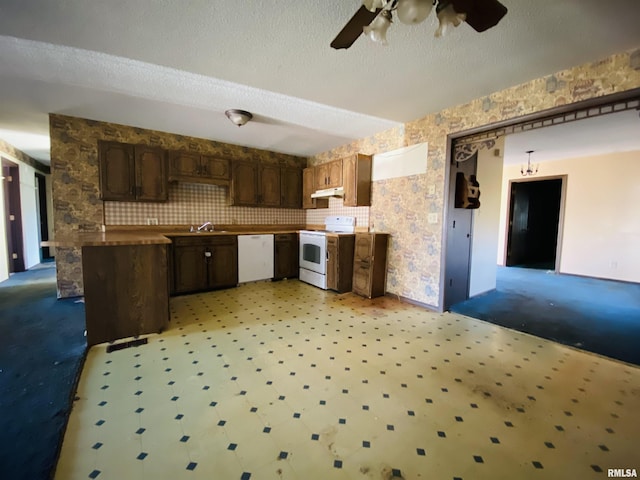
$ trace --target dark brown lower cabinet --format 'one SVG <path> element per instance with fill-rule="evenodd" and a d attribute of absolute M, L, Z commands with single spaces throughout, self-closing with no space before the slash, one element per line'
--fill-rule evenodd
<path fill-rule="evenodd" d="M 352 288 L 354 293 L 369 298 L 379 297 L 385 294 L 387 261 L 388 234 L 378 233 L 356 233 L 355 238 L 353 282 Z"/>
<path fill-rule="evenodd" d="M 327 288 L 342 293 L 352 291 L 353 260 L 354 248 L 354 235 L 350 234 L 327 234 L 327 269 L 326 274 Z"/>
<path fill-rule="evenodd" d="M 297 278 L 299 274 L 299 242 L 297 233 L 289 234 L 275 234 L 274 239 L 274 280 L 286 278 Z"/>
<path fill-rule="evenodd" d="M 143 334 L 162 332 L 167 327 L 169 320 L 169 289 L 167 279 L 167 244 L 152 245 L 88 246 L 82 248 L 82 259 L 85 303 L 87 346 Z"/>
<path fill-rule="evenodd" d="M 216 236 L 203 234 L 203 236 L 173 237 L 173 273 L 172 294 L 180 294 L 236 286 L 238 282 L 237 243 L 237 235 L 220 235 Z"/>

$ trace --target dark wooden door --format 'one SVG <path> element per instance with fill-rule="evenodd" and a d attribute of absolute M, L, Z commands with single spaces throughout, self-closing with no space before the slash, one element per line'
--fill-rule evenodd
<path fill-rule="evenodd" d="M 219 288 L 236 286 L 238 283 L 238 270 L 237 243 L 231 242 L 211 245 L 206 249 L 213 254 L 207 258 L 208 266 L 208 283 L 210 288 Z M 233 237 L 237 241 L 237 237 Z"/>
<path fill-rule="evenodd" d="M 274 279 L 290 278 L 294 278 L 298 277 L 299 271 L 299 260 L 298 256 L 299 248 L 298 236 L 294 233 L 290 234 L 276 234 L 274 240 Z"/>
<path fill-rule="evenodd" d="M 174 291 L 177 293 L 184 293 L 198 291 L 207 289 L 208 285 L 207 270 L 207 258 L 205 255 L 206 247 L 201 245 L 194 245 L 192 246 L 174 246 Z"/>
<path fill-rule="evenodd" d="M 154 147 L 142 146 L 135 146 L 135 167 L 136 199 L 142 201 L 166 201 L 168 198 L 168 178 L 165 153 L 162 149 Z"/>
<path fill-rule="evenodd" d="M 214 182 L 220 182 L 228 184 L 230 177 L 230 169 L 229 160 L 208 155 L 201 155 L 201 175 Z"/>
<path fill-rule="evenodd" d="M 101 199 L 111 201 L 131 201 L 136 199 L 136 178 L 134 152 L 133 146 L 114 142 L 99 142 L 99 163 L 100 177 Z"/>
<path fill-rule="evenodd" d="M 298 168 L 288 167 L 281 167 L 281 202 L 280 206 L 284 208 L 291 208 L 298 209 L 302 207 L 302 170 Z"/>
<path fill-rule="evenodd" d="M 327 164 L 327 175 L 328 175 L 326 188 L 331 188 L 338 187 L 342 186 L 343 182 L 343 165 L 342 160 L 337 160 L 331 162 Z"/>
<path fill-rule="evenodd" d="M 354 255 L 353 292 L 366 297 L 370 297 L 371 288 L 372 266 L 372 258 L 373 236 L 368 234 L 357 234 L 355 240 Z"/>
<path fill-rule="evenodd" d="M 169 180 L 180 180 L 197 179 L 200 174 L 200 155 L 196 153 L 173 151 L 169 153 Z"/>
<path fill-rule="evenodd" d="M 508 266 L 521 264 L 525 262 L 528 248 L 529 238 L 529 231 L 528 227 L 529 219 L 529 191 L 526 187 L 522 187 L 523 184 L 515 182 L 511 184 L 511 199 L 509 224 L 508 245 L 506 265 Z"/>
<path fill-rule="evenodd" d="M 327 289 L 338 290 L 338 264 L 339 260 L 338 253 L 338 237 L 327 237 L 327 242 L 326 277 Z"/>
<path fill-rule="evenodd" d="M 273 207 L 279 207 L 281 203 L 281 179 L 280 166 L 276 165 L 261 165 L 260 170 L 260 193 L 259 202 L 262 206 Z"/>
<path fill-rule="evenodd" d="M 2 170 L 5 210 L 5 217 L 8 263 L 8 273 L 21 272 L 25 270 L 23 238 L 21 209 L 20 190 L 19 166 L 2 159 Z"/>
<path fill-rule="evenodd" d="M 232 186 L 231 197 L 233 205 L 244 206 L 258 206 L 258 169 L 257 164 L 249 162 L 242 162 L 238 161 L 233 163 Z"/>

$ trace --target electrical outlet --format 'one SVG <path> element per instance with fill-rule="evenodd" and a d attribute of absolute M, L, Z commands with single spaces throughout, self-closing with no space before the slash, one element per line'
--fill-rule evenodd
<path fill-rule="evenodd" d="M 435 185 L 432 184 L 428 186 L 428 195 L 435 195 Z"/>
<path fill-rule="evenodd" d="M 147 218 L 147 225 L 158 225 L 158 219 L 156 218 Z"/>
<path fill-rule="evenodd" d="M 429 213 L 428 216 L 428 223 L 431 224 L 436 224 L 438 221 L 438 214 L 436 213 Z"/>

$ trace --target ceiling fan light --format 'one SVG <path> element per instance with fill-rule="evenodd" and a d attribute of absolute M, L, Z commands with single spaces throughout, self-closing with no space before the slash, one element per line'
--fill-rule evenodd
<path fill-rule="evenodd" d="M 254 117 L 250 112 L 244 110 L 234 109 L 230 109 L 225 111 L 225 115 L 229 118 L 230 121 L 239 127 L 244 125 Z"/>
<path fill-rule="evenodd" d="M 433 6 L 432 0 L 398 0 L 396 12 L 399 20 L 403 23 L 408 25 L 422 23 L 429 15 Z"/>
<path fill-rule="evenodd" d="M 436 9 L 439 22 L 439 26 L 435 33 L 435 37 L 438 38 L 444 35 L 449 30 L 451 26 L 456 27 L 460 25 L 466 18 L 466 14 L 456 12 L 451 3 L 441 2 Z M 444 5 L 442 9 L 440 5 Z"/>
<path fill-rule="evenodd" d="M 368 10 L 372 12 L 374 12 L 378 9 L 382 9 L 384 6 L 386 2 L 383 0 L 363 0 L 363 5 Z"/>
<path fill-rule="evenodd" d="M 363 27 L 364 34 L 377 44 L 387 45 L 386 34 L 387 31 L 392 22 L 391 12 L 383 10 L 371 23 L 370 25 Z"/>

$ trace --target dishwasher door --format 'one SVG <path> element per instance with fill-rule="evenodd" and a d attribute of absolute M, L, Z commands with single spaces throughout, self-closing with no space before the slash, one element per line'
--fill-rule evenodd
<path fill-rule="evenodd" d="M 242 283 L 274 278 L 274 234 L 264 235 L 238 235 L 238 282 Z"/>

